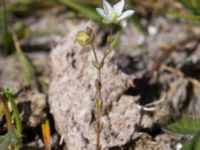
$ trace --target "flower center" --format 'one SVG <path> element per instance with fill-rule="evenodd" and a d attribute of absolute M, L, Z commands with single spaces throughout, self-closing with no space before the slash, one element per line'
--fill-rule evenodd
<path fill-rule="evenodd" d="M 109 15 L 111 19 L 112 18 L 114 21 L 117 17 L 117 16 L 114 10 L 112 10 Z"/>

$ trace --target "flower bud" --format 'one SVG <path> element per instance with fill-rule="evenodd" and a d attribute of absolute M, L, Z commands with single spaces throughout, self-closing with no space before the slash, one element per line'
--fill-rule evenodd
<path fill-rule="evenodd" d="M 92 43 L 94 40 L 94 35 L 92 31 L 91 33 L 92 29 L 88 28 L 87 27 L 86 31 L 79 31 L 76 37 L 76 41 L 82 46 L 85 46 Z"/>

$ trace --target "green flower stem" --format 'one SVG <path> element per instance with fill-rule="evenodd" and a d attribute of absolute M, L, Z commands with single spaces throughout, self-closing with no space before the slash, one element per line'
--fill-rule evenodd
<path fill-rule="evenodd" d="M 22 126 L 20 116 L 20 114 L 16 104 L 12 96 L 12 94 L 6 91 L 4 91 L 5 96 L 11 104 L 14 114 L 16 125 L 16 129 L 19 134 L 22 135 Z"/>
<path fill-rule="evenodd" d="M 101 150 L 100 141 L 100 136 L 102 128 L 101 117 L 102 107 L 103 101 L 101 95 L 101 86 L 97 87 L 96 85 L 97 94 L 96 99 L 96 124 L 95 128 L 96 136 L 96 150 Z M 101 69 L 103 66 L 101 67 L 96 67 L 98 76 L 98 79 L 97 80 L 100 85 L 101 85 Z M 91 44 L 92 48 L 92 49 L 95 59 L 96 62 L 99 63 L 96 53 L 93 43 Z"/>
<path fill-rule="evenodd" d="M 96 105 L 96 124 L 95 128 L 96 136 L 96 150 L 101 150 L 100 141 L 100 136 L 102 128 L 101 117 L 102 109 L 103 105 L 103 101 L 101 95 L 101 70 L 103 66 L 103 64 L 99 64 L 98 58 L 96 52 L 95 47 L 94 49 L 94 45 L 92 42 L 91 45 L 93 53 L 95 60 L 95 61 L 98 65 L 94 67 L 97 69 L 97 81 L 98 85 L 96 85 L 96 103 L 95 101 Z"/>
<path fill-rule="evenodd" d="M 8 130 L 10 133 L 13 129 L 12 121 L 8 106 L 7 101 L 6 102 L 5 98 L 2 97 L 4 96 L 0 96 L 0 101 L 1 101 L 3 105 L 3 109 L 5 113 L 7 124 Z"/>
<path fill-rule="evenodd" d="M 101 121 L 101 117 L 103 109 L 103 105 L 102 92 L 102 86 L 101 75 L 101 71 L 104 65 L 104 62 L 106 58 L 110 53 L 112 50 L 112 43 L 113 29 L 113 25 L 112 23 L 112 28 L 110 34 L 108 38 L 111 38 L 108 43 L 108 47 L 104 52 L 104 53 L 103 57 L 99 63 L 98 59 L 95 48 L 94 49 L 94 45 L 92 42 L 91 45 L 92 49 L 95 60 L 95 63 L 93 64 L 97 70 L 97 77 L 95 85 L 96 87 L 96 95 L 95 99 L 96 103 L 95 107 L 96 111 L 96 123 L 95 127 L 96 137 L 96 150 L 101 150 L 100 137 L 103 126 L 103 123 Z"/>

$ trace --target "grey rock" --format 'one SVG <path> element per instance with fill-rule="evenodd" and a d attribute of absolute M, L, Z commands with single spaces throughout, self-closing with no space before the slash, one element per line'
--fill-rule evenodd
<path fill-rule="evenodd" d="M 22 95 L 18 97 L 20 98 L 17 98 L 18 105 L 20 109 L 20 113 L 24 127 L 36 127 L 42 123 L 42 122 L 46 117 L 46 111 L 45 113 L 47 106 L 46 95 L 37 91 L 29 91 L 24 94 L 20 94 Z"/>
<path fill-rule="evenodd" d="M 65 150 L 95 150 L 95 141 L 96 135 L 94 131 L 94 125 L 95 121 L 94 116 L 95 108 L 95 99 L 94 101 L 95 91 L 94 82 L 96 78 L 96 69 L 92 66 L 93 57 L 92 52 L 89 47 L 85 48 L 80 47 L 75 41 L 75 36 L 79 30 L 84 29 L 83 25 L 74 29 L 62 42 L 62 43 L 52 50 L 51 56 L 52 64 L 52 73 L 49 94 L 49 100 L 50 110 L 53 115 L 58 133 L 62 136 L 65 143 Z M 117 66 L 112 62 L 113 54 L 107 60 L 102 71 L 102 80 L 103 88 L 102 90 L 104 102 L 104 108 L 102 117 L 103 129 L 101 136 L 101 140 L 102 148 L 105 149 L 126 144 L 131 139 L 136 136 L 135 131 L 135 125 L 139 123 L 141 118 L 140 109 L 136 103 L 138 98 L 136 97 L 124 95 L 124 93 L 129 87 L 133 86 L 133 81 L 135 77 L 132 75 L 127 75 L 118 70 Z M 145 115 L 141 123 L 148 128 L 152 123 L 150 119 Z M 98 56 L 102 58 L 102 52 L 98 51 Z"/>

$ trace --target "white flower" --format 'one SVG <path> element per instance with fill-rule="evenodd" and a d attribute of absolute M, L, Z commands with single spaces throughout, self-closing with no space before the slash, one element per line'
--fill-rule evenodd
<path fill-rule="evenodd" d="M 106 0 L 103 0 L 103 9 L 100 8 L 96 8 L 96 10 L 100 16 L 101 16 L 105 19 L 103 21 L 107 23 L 117 23 L 133 15 L 134 14 L 134 10 L 128 10 L 124 12 L 122 12 L 124 8 L 125 2 L 125 0 L 121 0 L 116 4 L 112 7 Z"/>

